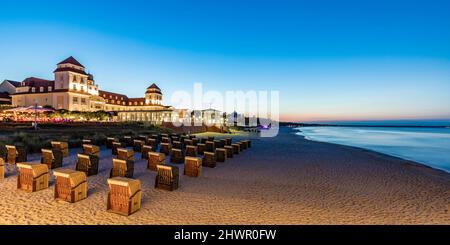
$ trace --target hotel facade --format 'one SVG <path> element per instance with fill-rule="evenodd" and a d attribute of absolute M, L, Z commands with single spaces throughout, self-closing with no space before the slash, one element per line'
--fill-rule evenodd
<path fill-rule="evenodd" d="M 147 88 L 143 97 L 139 98 L 130 98 L 123 94 L 105 91 L 100 89 L 99 85 L 95 83 L 94 76 L 86 72 L 84 66 L 73 57 L 70 57 L 59 63 L 54 71 L 54 80 L 49 80 L 33 77 L 27 78 L 21 82 L 17 82 L 6 80 L 0 85 L 0 88 L 4 88 L 3 93 L 8 93 L 11 99 L 11 103 L 13 107 L 43 106 L 50 106 L 58 110 L 63 109 L 71 111 L 105 111 L 116 112 L 117 116 L 115 119 L 119 121 L 141 121 L 156 124 L 172 121 L 172 113 L 176 110 L 171 106 L 166 106 L 162 104 L 163 95 L 161 89 L 154 83 Z"/>

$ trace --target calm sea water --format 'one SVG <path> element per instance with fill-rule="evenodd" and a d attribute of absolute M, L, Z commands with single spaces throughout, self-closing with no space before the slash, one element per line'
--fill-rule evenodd
<path fill-rule="evenodd" d="M 388 128 L 378 127 L 374 128 L 370 127 L 301 127 L 298 134 L 304 136 L 308 139 L 316 141 L 335 143 L 345 145 L 354 146 L 376 151 L 421 163 L 436 168 L 450 172 L 450 128 Z"/>

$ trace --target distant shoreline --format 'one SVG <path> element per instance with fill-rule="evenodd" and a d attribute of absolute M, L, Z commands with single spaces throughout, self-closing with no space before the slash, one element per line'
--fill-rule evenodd
<path fill-rule="evenodd" d="M 383 124 L 378 125 L 358 124 L 359 125 L 351 124 L 316 124 L 300 123 L 280 122 L 280 126 L 291 127 L 359 127 L 380 128 L 449 128 L 450 130 L 450 125 L 435 125 L 437 126 L 431 125 L 426 126 L 424 125 L 381 125 Z"/>

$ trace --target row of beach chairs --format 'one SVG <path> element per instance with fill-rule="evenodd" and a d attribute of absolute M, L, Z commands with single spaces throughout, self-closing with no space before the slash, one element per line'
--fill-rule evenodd
<path fill-rule="evenodd" d="M 111 138 L 106 139 L 106 147 L 111 149 L 112 154 L 116 156 L 112 161 L 112 167 L 108 181 L 110 189 L 108 196 L 107 209 L 112 212 L 125 215 L 129 215 L 140 209 L 141 192 L 140 181 L 133 179 L 134 169 L 135 152 L 140 152 L 141 158 L 147 160 L 147 168 L 152 171 L 156 171 L 155 188 L 173 191 L 179 187 L 179 167 L 172 164 L 166 164 L 166 156 L 170 156 L 170 163 L 180 164 L 184 163 L 184 175 L 192 177 L 201 177 L 202 167 L 215 167 L 217 162 L 223 162 L 244 150 L 251 147 L 251 141 L 247 140 L 232 143 L 232 138 L 216 140 L 212 137 L 198 139 L 194 136 L 164 135 L 140 136 L 135 140 L 130 136 L 126 136 L 121 139 Z M 79 153 L 75 169 L 61 169 L 63 158 L 69 155 L 67 142 L 52 142 L 52 149 L 42 149 L 42 156 L 40 164 L 26 162 L 26 158 L 21 161 L 5 161 L 9 163 L 16 163 L 19 170 L 17 181 L 17 189 L 33 192 L 48 188 L 49 169 L 55 169 L 53 173 L 56 179 L 54 193 L 55 199 L 71 202 L 76 202 L 87 198 L 87 177 L 98 174 L 98 169 L 100 154 L 100 147 L 93 145 L 86 139 L 83 143 L 83 152 Z M 4 158 L 0 158 L 0 179 L 4 178 L 4 168 L 5 162 Z"/>

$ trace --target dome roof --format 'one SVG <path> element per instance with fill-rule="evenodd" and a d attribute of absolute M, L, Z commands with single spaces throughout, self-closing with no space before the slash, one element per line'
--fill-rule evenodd
<path fill-rule="evenodd" d="M 162 94 L 161 91 L 161 90 L 154 82 L 152 85 L 148 87 L 146 93 L 155 93 Z"/>

